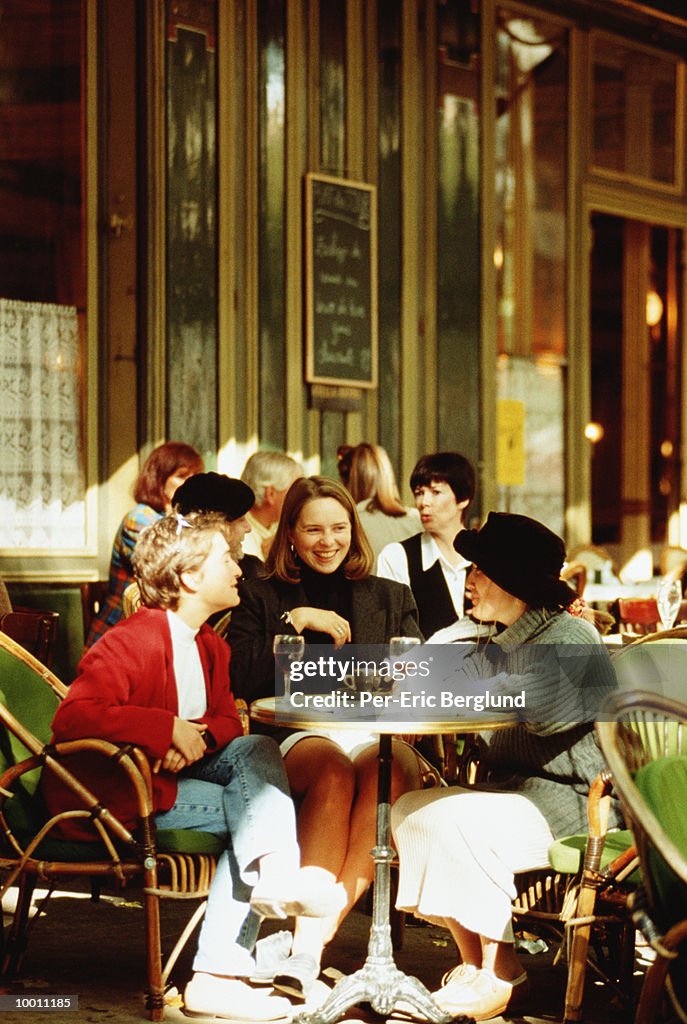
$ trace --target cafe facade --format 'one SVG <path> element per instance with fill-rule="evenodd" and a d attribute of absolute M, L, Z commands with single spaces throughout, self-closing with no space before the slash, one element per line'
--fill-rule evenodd
<path fill-rule="evenodd" d="M 370 439 L 386 446 L 404 489 L 417 456 L 436 449 L 460 449 L 479 467 L 478 516 L 493 507 L 531 514 L 565 535 L 569 545 L 590 541 L 611 547 L 621 560 L 668 543 L 687 546 L 685 374 L 686 88 L 687 18 L 680 2 L 554 0 L 533 4 L 472 0 L 0 0 L 0 365 L 2 376 L 0 487 L 0 572 L 7 580 L 80 581 L 106 576 L 111 541 L 143 459 L 164 438 L 195 444 L 210 467 L 236 476 L 256 448 L 286 449 L 310 472 L 336 473 L 336 446 Z"/>

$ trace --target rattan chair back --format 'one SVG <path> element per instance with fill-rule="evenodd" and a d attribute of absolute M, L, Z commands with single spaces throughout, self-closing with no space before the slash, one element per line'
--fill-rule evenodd
<path fill-rule="evenodd" d="M 615 693 L 604 706 L 596 726 L 599 742 L 612 774 L 615 789 L 620 797 L 627 822 L 633 833 L 642 869 L 643 881 L 634 903 L 634 919 L 657 954 L 645 977 L 636 1018 L 638 1024 L 648 1024 L 655 1019 L 664 985 L 680 1020 L 687 1022 L 687 828 L 682 827 L 683 809 L 687 800 L 687 704 L 651 692 Z"/>
<path fill-rule="evenodd" d="M 215 835 L 181 830 L 155 832 L 150 762 L 138 748 L 128 745 L 120 746 L 96 738 L 51 745 L 51 724 L 56 708 L 68 691 L 56 676 L 11 639 L 0 632 L 0 844 L 1 900 L 12 885 L 18 884 L 17 906 L 4 948 L 2 974 L 11 976 L 20 969 L 28 933 L 29 911 L 36 880 L 49 883 L 48 896 L 58 881 L 75 877 L 113 881 L 118 887 L 135 877 L 142 879 L 146 932 L 146 957 L 150 1019 L 161 1021 L 164 1010 L 164 989 L 170 970 L 205 909 L 199 906 L 163 968 L 160 933 L 160 898 L 205 898 L 223 845 Z M 102 760 L 104 773 L 120 773 L 122 787 L 129 787 L 137 812 L 137 825 L 133 832 L 100 802 L 100 798 L 80 782 L 77 767 L 69 767 L 74 756 L 83 753 Z M 38 782 L 45 771 L 56 776 L 71 796 L 64 811 L 49 819 Z M 65 841 L 56 831 L 64 820 L 80 818 L 93 831 L 93 842 Z"/>
<path fill-rule="evenodd" d="M 687 701 L 687 628 L 683 626 L 640 637 L 632 643 L 617 649 L 612 658 L 619 689 L 624 692 L 634 691 L 651 692 L 679 701 Z"/>

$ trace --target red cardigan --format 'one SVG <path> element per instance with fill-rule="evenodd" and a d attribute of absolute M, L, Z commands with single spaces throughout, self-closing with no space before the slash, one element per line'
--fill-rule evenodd
<path fill-rule="evenodd" d="M 178 697 L 174 672 L 171 636 L 166 612 L 143 608 L 132 617 L 122 621 L 106 633 L 81 659 L 77 676 L 53 720 L 53 742 L 95 737 L 118 743 L 132 743 L 140 747 L 152 761 L 164 757 L 171 745 L 174 718 L 178 713 Z M 196 638 L 206 683 L 207 711 L 201 720 L 209 727 L 205 737 L 210 752 L 221 748 L 243 732 L 229 684 L 229 646 L 208 626 L 203 624 Z M 121 773 L 105 772 L 103 759 L 87 755 L 77 755 L 68 763 L 77 776 L 130 826 L 135 820 L 134 806 L 123 790 Z M 177 775 L 171 772 L 161 771 L 153 776 L 154 807 L 156 811 L 169 810 L 177 798 Z M 50 772 L 44 772 L 42 782 L 45 799 L 51 814 L 74 803 Z M 92 830 L 77 820 L 65 823 L 60 834 L 74 838 L 93 838 Z"/>

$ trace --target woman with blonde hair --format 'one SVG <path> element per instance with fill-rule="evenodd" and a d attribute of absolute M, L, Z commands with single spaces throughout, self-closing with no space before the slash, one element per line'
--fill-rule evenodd
<path fill-rule="evenodd" d="M 377 556 L 386 545 L 394 541 L 401 541 L 422 531 L 422 526 L 418 510 L 403 505 L 400 499 L 398 487 L 391 461 L 385 449 L 381 446 L 364 442 L 352 447 L 343 445 L 337 452 L 339 476 L 356 503 L 361 524 L 372 547 L 375 559 L 375 572 Z"/>
<path fill-rule="evenodd" d="M 227 636 L 232 650 L 231 675 L 233 693 L 249 702 L 275 693 L 275 667 L 272 649 L 275 634 L 304 635 L 307 644 L 331 645 L 333 651 L 345 644 L 385 644 L 395 635 L 421 637 L 413 599 L 408 586 L 370 575 L 373 557 L 351 495 L 339 482 L 319 476 L 297 479 L 287 492 L 277 532 L 265 565 L 267 577 L 248 580 L 240 585 L 241 603 L 233 612 Z M 370 883 L 374 867 L 369 853 L 375 842 L 377 743 L 372 737 L 361 745 L 361 733 L 353 733 L 345 746 L 326 733 L 282 731 L 278 735 L 291 791 L 297 806 L 298 834 L 303 865 L 323 868 L 346 890 L 346 904 L 339 914 L 323 922 L 298 918 L 290 957 L 287 946 L 282 963 L 275 964 L 270 976 L 276 986 L 305 995 L 318 976 L 323 947 L 335 934 L 339 923 Z M 394 744 L 392 798 L 421 784 L 421 764 L 414 750 L 402 741 Z"/>
<path fill-rule="evenodd" d="M 140 534 L 133 562 L 145 606 L 112 630 L 82 658 L 76 678 L 54 716 L 53 732 L 56 743 L 88 736 L 140 746 L 151 767 L 152 816 L 158 828 L 213 833 L 224 845 L 210 887 L 191 978 L 184 995 L 186 1013 L 243 1022 L 274 1021 L 292 1014 L 289 1001 L 254 988 L 249 981 L 255 970 L 253 950 L 262 918 L 302 914 L 329 914 L 341 904 L 341 894 L 326 872 L 300 869 L 294 809 L 279 749 L 268 736 L 245 736 L 228 682 L 229 648 L 207 623 L 208 616 L 239 603 L 237 584 L 242 572 L 231 556 L 232 530 L 222 514 L 177 513 L 159 519 Z M 131 829 L 141 814 L 132 792 L 113 771 L 103 771 L 90 755 L 75 754 L 80 778 Z M 74 796 L 52 773 L 43 777 L 43 794 L 52 814 L 74 807 Z M 81 816 L 63 818 L 63 838 L 94 841 L 94 824 Z"/>

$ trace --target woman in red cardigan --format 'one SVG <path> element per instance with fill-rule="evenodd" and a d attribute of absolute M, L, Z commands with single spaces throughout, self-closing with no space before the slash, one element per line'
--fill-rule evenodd
<path fill-rule="evenodd" d="M 291 1014 L 291 1004 L 283 998 L 251 987 L 246 979 L 254 972 L 253 949 L 262 916 L 328 915 L 340 907 L 340 894 L 323 873 L 311 868 L 300 869 L 294 811 L 280 754 L 274 741 L 265 736 L 243 736 L 228 680 L 229 648 L 204 622 L 212 613 L 237 604 L 240 570 L 231 557 L 223 516 L 194 514 L 168 516 L 143 531 L 135 552 L 135 568 L 145 607 L 113 628 L 83 657 L 77 678 L 55 716 L 53 726 L 55 742 L 96 736 L 119 743 L 135 743 L 147 754 L 153 767 L 156 820 L 159 827 L 198 829 L 226 837 L 227 849 L 217 864 L 194 964 L 194 975 L 185 992 L 187 1011 L 243 1021 L 271 1020 Z M 136 813 L 121 794 L 86 761 L 79 762 L 79 775 L 117 815 L 133 825 Z M 45 798 L 52 813 L 65 807 L 65 793 L 46 779 Z"/>

